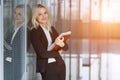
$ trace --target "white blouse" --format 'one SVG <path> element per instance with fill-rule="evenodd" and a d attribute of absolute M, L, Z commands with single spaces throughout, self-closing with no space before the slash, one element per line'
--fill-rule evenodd
<path fill-rule="evenodd" d="M 49 30 L 45 29 L 47 28 L 42 27 L 43 30 L 46 36 L 48 43 L 48 45 L 47 50 L 49 48 L 52 43 L 52 40 Z M 55 62 L 56 61 L 55 58 L 49 58 L 48 61 L 48 63 Z"/>

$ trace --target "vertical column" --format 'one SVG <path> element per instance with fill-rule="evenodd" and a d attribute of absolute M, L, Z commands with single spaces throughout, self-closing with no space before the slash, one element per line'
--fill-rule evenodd
<path fill-rule="evenodd" d="M 71 75 L 72 77 L 71 72 L 71 45 L 68 46 L 70 46 L 69 49 L 69 57 L 70 55 L 69 60 L 69 80 L 71 80 Z M 69 21 L 70 25 L 69 24 L 70 27 L 70 31 L 71 29 L 71 16 L 72 10 L 71 12 L 72 2 L 71 4 L 72 0 L 69 0 L 70 13 Z M 71 44 L 71 39 L 70 42 Z"/>
<path fill-rule="evenodd" d="M 91 46 L 92 48 L 91 44 L 92 40 L 91 35 L 91 26 L 92 28 L 91 23 L 92 22 L 91 15 L 91 7 L 92 9 L 91 5 L 92 6 L 91 2 L 93 1 L 91 0 L 89 0 L 89 55 L 88 53 L 89 57 L 89 62 L 90 66 L 89 67 L 89 80 L 91 80 Z"/>
<path fill-rule="evenodd" d="M 3 70 L 3 0 L 0 0 L 0 80 L 4 80 L 3 75 L 4 75 L 3 72 L 4 68 Z"/>

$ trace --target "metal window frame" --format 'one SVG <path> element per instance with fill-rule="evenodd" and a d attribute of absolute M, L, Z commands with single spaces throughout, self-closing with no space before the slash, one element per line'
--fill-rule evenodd
<path fill-rule="evenodd" d="M 4 80 L 4 76 L 3 78 L 4 74 L 2 73 L 4 73 L 3 69 L 4 71 L 3 62 L 3 0 L 0 0 L 0 66 L 1 64 L 0 69 L 0 80 Z"/>

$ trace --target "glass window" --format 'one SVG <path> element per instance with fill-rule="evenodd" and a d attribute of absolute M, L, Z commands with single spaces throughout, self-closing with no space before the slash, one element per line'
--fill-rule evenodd
<path fill-rule="evenodd" d="M 71 16 L 72 20 L 79 20 L 79 14 L 80 16 L 79 8 L 80 10 L 79 4 L 80 6 L 80 0 L 71 0 Z"/>
<path fill-rule="evenodd" d="M 92 0 L 91 7 L 91 14 L 92 20 L 99 20 L 100 18 L 100 0 Z"/>
<path fill-rule="evenodd" d="M 81 7 L 80 12 L 81 10 L 80 17 L 80 18 L 83 22 L 84 24 L 84 22 L 87 23 L 89 22 L 89 18 L 90 14 L 89 11 L 90 13 L 89 9 L 90 10 L 89 4 L 90 6 L 90 2 L 89 1 L 91 0 L 81 0 Z"/>
<path fill-rule="evenodd" d="M 109 22 L 107 21 L 116 23 L 120 22 L 120 14 L 119 16 L 120 12 L 119 10 L 120 6 L 119 3 L 120 5 L 120 0 L 103 0 L 102 3 L 102 21 L 105 22 Z"/>
<path fill-rule="evenodd" d="M 3 5 L 4 12 L 3 16 L 4 30 L 4 80 L 13 80 L 22 79 L 24 80 L 25 78 L 25 73 L 26 69 L 25 66 L 26 64 L 25 65 L 26 60 L 25 62 L 26 54 L 26 28 L 27 24 L 26 26 L 27 19 L 26 14 L 27 16 L 25 1 L 21 0 L 4 0 L 4 7 Z"/>
<path fill-rule="evenodd" d="M 0 0 L 0 66 L 1 64 L 0 69 L 0 80 L 3 80 L 3 74 L 4 73 L 3 70 L 4 72 L 3 68 L 4 70 L 3 65 L 4 65 L 3 62 L 3 54 L 4 56 L 3 51 L 3 0 Z"/>

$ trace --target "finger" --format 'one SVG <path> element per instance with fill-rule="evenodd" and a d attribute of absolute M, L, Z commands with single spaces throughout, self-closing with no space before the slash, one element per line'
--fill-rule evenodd
<path fill-rule="evenodd" d="M 64 37 L 63 38 L 62 36 L 61 41 L 64 41 Z"/>

